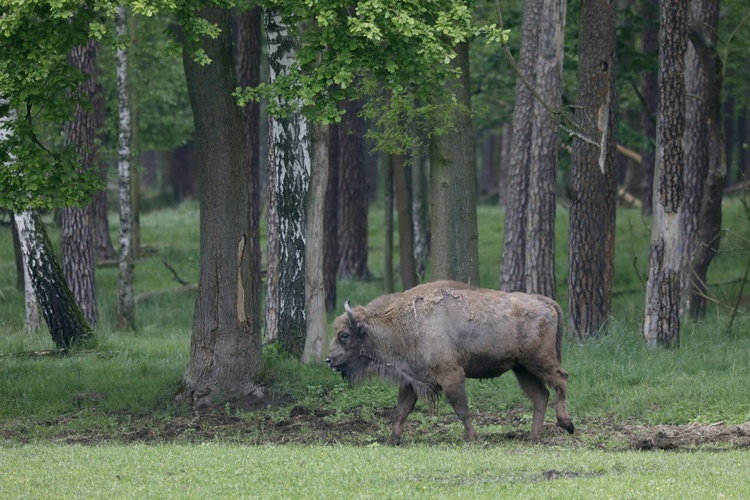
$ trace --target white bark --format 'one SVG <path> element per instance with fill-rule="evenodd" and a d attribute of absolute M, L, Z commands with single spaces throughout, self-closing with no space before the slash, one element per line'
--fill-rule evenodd
<path fill-rule="evenodd" d="M 133 266 L 133 208 L 131 170 L 131 114 L 128 89 L 128 54 L 125 48 L 118 47 L 116 52 L 117 68 L 117 84 L 119 104 L 119 144 L 118 155 L 119 217 L 120 221 L 117 319 L 119 326 L 130 329 L 135 327 L 134 273 Z M 126 8 L 122 4 L 118 9 L 116 20 L 116 28 L 118 37 L 123 37 L 126 32 L 127 25 Z"/>
<path fill-rule="evenodd" d="M 276 240 L 273 248 L 269 237 L 269 255 L 278 255 L 278 267 L 275 276 L 268 272 L 267 308 L 277 307 L 276 311 L 267 311 L 267 340 L 278 338 L 286 349 L 296 356 L 301 357 L 306 336 L 305 303 L 305 236 L 306 206 L 310 174 L 309 132 L 306 120 L 298 112 L 291 112 L 284 118 L 270 118 L 269 168 L 274 181 L 271 185 L 274 190 L 269 197 L 269 212 L 277 217 L 278 227 L 270 227 L 275 221 L 269 217 L 269 232 L 277 230 Z M 280 14 L 266 10 L 265 17 L 269 59 L 269 72 L 271 81 L 282 75 L 287 74 L 294 63 L 294 52 L 298 42 L 283 23 Z M 281 109 L 294 110 L 297 104 L 279 99 L 277 103 Z M 272 325 L 268 320 L 276 320 Z"/>

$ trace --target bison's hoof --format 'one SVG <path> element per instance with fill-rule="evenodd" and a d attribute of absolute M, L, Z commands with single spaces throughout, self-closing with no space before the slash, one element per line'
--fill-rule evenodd
<path fill-rule="evenodd" d="M 566 421 L 558 421 L 558 426 L 566 430 L 568 433 L 573 434 L 575 430 L 575 428 L 572 422 L 570 421 L 564 422 Z"/>

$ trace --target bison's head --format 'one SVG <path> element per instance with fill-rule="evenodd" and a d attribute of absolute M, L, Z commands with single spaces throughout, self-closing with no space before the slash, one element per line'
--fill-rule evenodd
<path fill-rule="evenodd" d="M 329 355 L 326 361 L 331 368 L 341 373 L 343 377 L 356 381 L 366 376 L 373 359 L 372 348 L 370 339 L 363 327 L 362 323 L 358 321 L 347 300 L 345 304 L 345 313 L 335 319 L 333 324 L 336 332 L 329 347 Z"/>

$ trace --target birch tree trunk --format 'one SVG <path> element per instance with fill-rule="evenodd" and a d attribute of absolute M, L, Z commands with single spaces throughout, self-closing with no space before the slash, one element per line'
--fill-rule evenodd
<path fill-rule="evenodd" d="M 679 347 L 680 319 L 679 321 L 681 256 L 679 251 L 681 234 L 679 212 L 683 189 L 682 180 L 684 165 L 682 143 L 685 127 L 685 56 L 687 45 L 687 19 L 688 9 L 686 0 L 661 0 L 659 44 L 659 96 L 653 217 L 643 334 L 647 345 L 654 347 Z"/>
<path fill-rule="evenodd" d="M 305 251 L 306 276 L 305 285 L 306 306 L 305 310 L 307 327 L 305 344 L 301 360 L 304 364 L 322 363 L 326 353 L 327 325 L 323 261 L 325 232 L 323 227 L 329 167 L 328 160 L 329 126 L 315 122 L 311 127 L 311 155 L 310 186 L 307 203 L 306 242 Z"/>
<path fill-rule="evenodd" d="M 119 232 L 119 263 L 118 282 L 117 323 L 118 327 L 131 330 L 135 329 L 134 271 L 133 266 L 133 213 L 131 167 L 131 115 L 128 85 L 128 54 L 125 48 L 118 47 L 116 51 L 119 128 L 118 166 L 119 212 L 120 227 Z M 117 37 L 125 37 L 127 26 L 126 6 L 120 5 L 115 18 Z"/>
<path fill-rule="evenodd" d="M 275 318 L 276 324 L 269 326 L 267 332 L 274 332 L 285 351 L 298 359 L 302 356 L 306 339 L 305 296 L 305 237 L 306 205 L 309 186 L 310 170 L 309 136 L 307 121 L 298 113 L 291 113 L 282 118 L 270 118 L 270 141 L 269 168 L 272 172 L 274 192 L 269 197 L 269 202 L 274 204 L 278 222 L 269 218 L 269 232 L 275 229 L 277 234 L 274 242 L 278 256 L 277 278 L 268 273 L 267 307 L 275 308 L 274 312 L 267 315 L 267 323 Z M 278 75 L 286 74 L 294 61 L 294 53 L 298 43 L 277 12 L 268 9 L 265 13 L 270 78 L 272 82 Z M 280 99 L 279 106 L 284 109 L 294 105 Z M 272 250 L 269 237 L 269 255 Z M 272 223 L 277 223 L 276 228 L 271 227 Z"/>
<path fill-rule="evenodd" d="M 67 350 L 77 345 L 83 344 L 93 337 L 91 328 L 78 305 L 74 296 L 68 286 L 61 268 L 55 258 L 53 249 L 41 219 L 36 212 L 28 211 L 14 214 L 25 260 L 32 285 L 51 335 L 56 347 L 61 350 Z"/>

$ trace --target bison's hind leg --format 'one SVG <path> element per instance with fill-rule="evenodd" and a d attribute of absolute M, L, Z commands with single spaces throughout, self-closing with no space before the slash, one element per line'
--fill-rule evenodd
<path fill-rule="evenodd" d="M 396 406 L 394 420 L 391 434 L 387 441 L 388 444 L 395 445 L 399 444 L 404 425 L 408 416 L 414 409 L 417 398 L 416 392 L 411 384 L 406 384 L 400 388 L 398 396 L 398 402 Z"/>
<path fill-rule="evenodd" d="M 557 424 L 570 433 L 574 433 L 574 426 L 568 414 L 566 399 L 568 374 L 565 370 L 558 369 L 551 378 L 549 383 L 556 390 L 556 408 Z"/>
<path fill-rule="evenodd" d="M 522 389 L 532 402 L 533 406 L 533 413 L 532 428 L 528 438 L 533 440 L 538 439 L 542 429 L 547 406 L 549 398 L 549 391 L 542 380 L 523 366 L 517 365 L 513 370 Z"/>

